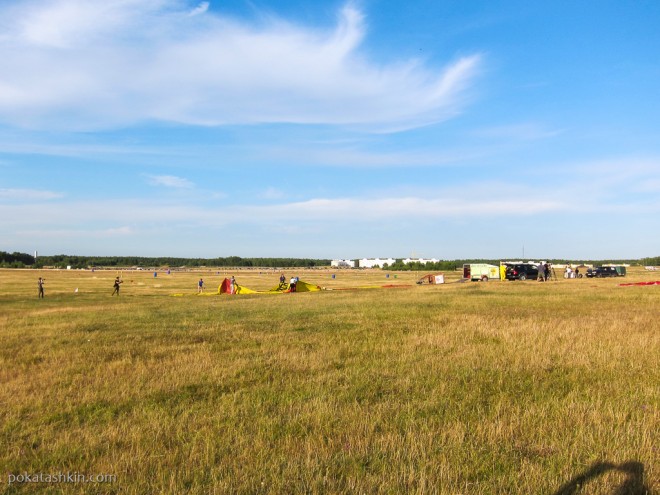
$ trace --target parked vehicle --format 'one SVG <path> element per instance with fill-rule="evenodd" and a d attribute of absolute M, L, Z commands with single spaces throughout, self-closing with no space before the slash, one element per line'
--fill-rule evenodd
<path fill-rule="evenodd" d="M 617 272 L 618 276 L 626 276 L 626 267 L 624 266 L 614 266 L 614 267 Z"/>
<path fill-rule="evenodd" d="M 616 267 L 612 266 L 600 266 L 602 267 L 591 268 L 587 269 L 586 276 L 590 278 L 597 278 L 612 277 L 625 276 L 625 269 L 621 273 Z"/>
<path fill-rule="evenodd" d="M 490 279 L 499 279 L 499 267 L 488 264 L 463 264 L 463 278 L 473 281 L 479 281 L 486 282 Z"/>
<path fill-rule="evenodd" d="M 505 276 L 507 280 L 525 280 L 529 279 L 536 280 L 538 277 L 538 269 L 537 265 L 530 264 L 524 263 L 526 264 L 519 264 L 507 265 L 506 272 Z"/>

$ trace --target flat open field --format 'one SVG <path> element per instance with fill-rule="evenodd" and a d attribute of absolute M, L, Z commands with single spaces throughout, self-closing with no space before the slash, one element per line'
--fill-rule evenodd
<path fill-rule="evenodd" d="M 196 296 L 196 283 L 201 276 L 212 293 L 225 276 L 235 275 L 239 284 L 260 291 L 276 286 L 280 271 L 222 269 L 183 273 L 124 272 L 120 298 L 111 296 L 115 271 L 64 271 L 0 270 L 0 469 L 3 493 L 71 493 L 188 494 L 260 493 L 617 494 L 659 493 L 660 487 L 660 286 L 620 287 L 621 282 L 660 280 L 660 274 L 632 268 L 625 279 L 455 283 L 459 274 L 448 274 L 445 286 L 415 286 L 419 274 L 374 271 L 286 270 L 285 276 L 299 275 L 303 281 L 334 289 L 386 284 L 409 285 L 401 288 L 344 290 L 275 295 Z M 112 476 L 108 482 L 34 482 L 39 475 Z M 37 300 L 37 277 L 46 277 L 45 299 Z"/>

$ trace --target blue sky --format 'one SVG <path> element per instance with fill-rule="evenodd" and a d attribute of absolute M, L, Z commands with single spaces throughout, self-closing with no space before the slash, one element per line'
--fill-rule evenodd
<path fill-rule="evenodd" d="M 365 0 L 360 2 L 232 0 L 193 3 L 185 0 L 4 0 L 0 10 L 0 250 L 48 254 L 214 257 L 218 256 L 343 258 L 424 256 L 444 259 L 522 257 L 541 258 L 637 258 L 660 253 L 660 1 L 421 1 Z"/>

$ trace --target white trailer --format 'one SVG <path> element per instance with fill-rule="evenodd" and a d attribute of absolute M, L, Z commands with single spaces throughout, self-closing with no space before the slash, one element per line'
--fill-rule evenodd
<path fill-rule="evenodd" d="M 472 281 L 481 281 L 485 282 L 491 279 L 500 279 L 499 271 L 499 267 L 493 265 L 481 263 L 483 264 L 463 264 L 463 278 Z"/>

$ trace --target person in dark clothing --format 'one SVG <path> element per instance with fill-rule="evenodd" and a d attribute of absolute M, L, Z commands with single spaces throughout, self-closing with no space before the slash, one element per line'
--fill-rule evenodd
<path fill-rule="evenodd" d="M 113 297 L 115 293 L 119 296 L 120 286 L 121 282 L 122 283 L 124 282 L 117 276 L 114 282 L 114 289 L 112 295 Z"/>
<path fill-rule="evenodd" d="M 39 277 L 38 282 L 38 297 L 40 298 L 44 298 L 44 287 L 45 279 Z"/>

